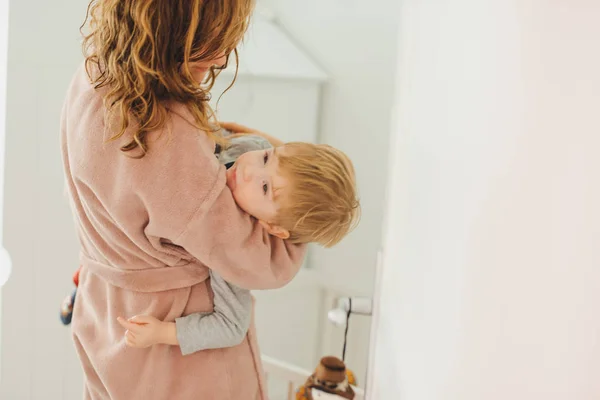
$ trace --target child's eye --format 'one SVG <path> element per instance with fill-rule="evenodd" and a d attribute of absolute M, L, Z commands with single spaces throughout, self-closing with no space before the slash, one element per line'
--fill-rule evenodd
<path fill-rule="evenodd" d="M 265 195 L 267 194 L 268 190 L 268 186 L 265 182 L 265 184 L 263 184 L 263 191 Z"/>
<path fill-rule="evenodd" d="M 265 165 L 268 161 L 269 157 L 269 153 L 266 151 L 263 158 L 264 163 Z"/>

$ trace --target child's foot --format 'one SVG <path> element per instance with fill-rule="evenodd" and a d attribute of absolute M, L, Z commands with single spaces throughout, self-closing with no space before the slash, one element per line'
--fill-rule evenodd
<path fill-rule="evenodd" d="M 60 316 L 61 320 L 64 325 L 68 325 L 71 323 L 73 312 L 73 307 L 75 299 L 75 291 L 73 294 L 66 297 L 63 302 L 61 306 L 60 312 Z"/>

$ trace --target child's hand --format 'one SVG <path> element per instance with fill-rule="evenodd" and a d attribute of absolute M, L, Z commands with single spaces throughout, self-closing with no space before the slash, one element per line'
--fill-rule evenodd
<path fill-rule="evenodd" d="M 117 320 L 127 330 L 125 334 L 126 344 L 131 347 L 144 348 L 157 344 L 176 344 L 176 335 L 175 324 L 161 321 L 151 316 L 134 316 L 128 320 L 118 317 Z"/>

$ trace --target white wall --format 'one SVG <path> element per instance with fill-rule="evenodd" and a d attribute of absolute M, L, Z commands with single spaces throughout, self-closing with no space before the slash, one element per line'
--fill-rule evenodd
<path fill-rule="evenodd" d="M 5 135 L 6 119 L 6 102 L 7 80 L 8 32 L 8 17 L 9 7 L 8 0 L 0 0 L 0 226 L 3 218 L 3 196 L 4 174 Z M 2 233 L 0 229 L 0 244 L 2 241 Z M 2 282 L 2 278 L 0 278 L 0 286 Z"/>
<path fill-rule="evenodd" d="M 6 93 L 7 75 L 6 71 L 7 67 L 8 39 L 8 0 L 0 0 L 0 226 L 2 223 L 3 205 L 4 159 L 4 145 L 6 117 Z M 0 286 L 0 328 L 2 325 L 2 289 Z M 2 350 L 0 345 L 0 380 L 1 380 Z M 2 243 L 2 233 L 0 228 L 0 243 Z M 0 344 L 2 340 L 1 329 L 0 330 Z M 2 275 L 1 264 L 0 266 L 0 275 Z M 2 279 L 0 276 L 0 282 Z"/>
<path fill-rule="evenodd" d="M 581 0 L 565 2 L 531 1 L 439 1 L 405 0 L 402 5 L 397 94 L 396 98 L 397 136 L 392 142 L 394 172 L 390 178 L 389 214 L 386 232 L 380 327 L 376 340 L 376 364 L 373 400 L 399 398 L 406 400 L 595 399 L 600 391 L 600 349 L 597 345 L 600 332 L 600 245 L 600 196 L 599 119 L 600 89 L 600 54 L 598 50 L 600 2 Z"/>
<path fill-rule="evenodd" d="M 359 186 L 363 215 L 359 228 L 338 246 L 330 250 L 318 249 L 312 254 L 311 262 L 325 282 L 331 282 L 342 289 L 343 294 L 372 295 L 377 250 L 380 246 L 383 203 L 387 172 L 387 154 L 397 48 L 397 29 L 399 2 L 392 0 L 355 1 L 325 0 L 262 0 L 262 4 L 271 7 L 279 22 L 314 60 L 325 69 L 330 78 L 324 89 L 320 131 L 320 140 L 342 149 L 354 161 Z M 368 348 L 370 318 L 353 317 L 349 334 L 348 365 L 357 372 L 363 384 Z M 343 329 L 338 329 L 330 342 L 323 345 L 322 352 L 340 355 Z"/>
<path fill-rule="evenodd" d="M 70 329 L 62 326 L 58 315 L 61 302 L 73 287 L 70 278 L 78 264 L 77 255 L 78 247 L 67 201 L 63 194 L 64 182 L 59 149 L 59 133 L 60 111 L 68 83 L 81 58 L 78 29 L 85 15 L 87 1 L 56 1 L 11 1 L 9 29 L 8 93 L 4 214 L 4 242 L 13 259 L 13 275 L 2 291 L 2 372 L 0 391 L 0 399 L 81 399 L 82 389 L 81 374 L 70 337 Z"/>

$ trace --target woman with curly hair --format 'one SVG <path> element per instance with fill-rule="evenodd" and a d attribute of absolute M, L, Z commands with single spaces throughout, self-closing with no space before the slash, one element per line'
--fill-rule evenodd
<path fill-rule="evenodd" d="M 85 61 L 72 80 L 62 113 L 61 146 L 69 196 L 81 245 L 81 270 L 72 326 L 75 344 L 85 375 L 85 400 L 176 400 L 199 399 L 224 400 L 264 399 L 266 395 L 253 323 L 245 340 L 239 346 L 198 352 L 185 356 L 174 346 L 158 345 L 144 349 L 127 347 L 118 317 L 147 314 L 168 322 L 192 313 L 213 311 L 212 295 L 207 280 L 211 268 L 230 283 L 249 290 L 282 287 L 296 275 L 306 248 L 277 238 L 237 207 L 226 184 L 225 169 L 214 156 L 216 144 L 223 144 L 216 130 L 217 123 L 208 104 L 210 88 L 219 72 L 229 61 L 237 60 L 236 46 L 245 32 L 253 7 L 253 0 L 94 0 L 89 5 L 84 43 Z"/>

